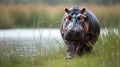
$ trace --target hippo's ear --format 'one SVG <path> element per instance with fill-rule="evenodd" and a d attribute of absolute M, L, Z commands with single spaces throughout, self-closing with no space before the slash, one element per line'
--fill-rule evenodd
<path fill-rule="evenodd" d="M 86 13 L 86 9 L 84 8 L 82 8 L 81 13 L 82 15 L 85 11 Z"/>
<path fill-rule="evenodd" d="M 68 13 L 69 13 L 69 9 L 67 8 L 65 8 L 65 12 Z"/>

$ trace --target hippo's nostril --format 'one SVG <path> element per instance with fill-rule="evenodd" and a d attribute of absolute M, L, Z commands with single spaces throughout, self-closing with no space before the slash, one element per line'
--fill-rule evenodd
<path fill-rule="evenodd" d="M 80 35 L 80 31 L 76 31 L 77 36 L 79 33 Z"/>
<path fill-rule="evenodd" d="M 70 30 L 67 32 L 71 33 L 76 32 L 74 30 Z"/>
<path fill-rule="evenodd" d="M 71 33 L 71 30 L 68 30 L 69 33 Z"/>
<path fill-rule="evenodd" d="M 74 31 L 79 32 L 81 31 L 77 29 Z"/>

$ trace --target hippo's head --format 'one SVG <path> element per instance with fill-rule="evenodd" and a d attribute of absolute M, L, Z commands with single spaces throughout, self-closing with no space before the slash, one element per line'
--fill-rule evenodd
<path fill-rule="evenodd" d="M 65 8 L 65 13 L 66 13 L 64 17 L 63 30 L 63 32 L 62 33 L 65 40 L 75 41 L 82 40 L 83 39 L 85 34 L 88 30 L 88 26 L 89 26 L 86 19 L 86 9 L 85 8 L 73 7 L 69 9 L 67 8 Z"/>

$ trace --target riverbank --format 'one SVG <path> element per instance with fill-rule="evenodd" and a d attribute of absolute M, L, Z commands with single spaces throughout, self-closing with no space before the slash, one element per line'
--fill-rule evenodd
<path fill-rule="evenodd" d="M 84 67 L 97 67 L 95 66 L 100 67 L 119 67 L 120 65 L 120 59 L 119 61 L 120 57 L 120 45 L 119 47 L 120 41 L 120 36 L 115 34 L 116 33 L 110 32 L 106 35 L 100 36 L 98 40 L 94 46 L 94 48 L 92 52 L 93 53 L 87 54 L 85 54 L 80 57 L 78 56 L 76 56 L 72 59 L 68 60 L 64 59 L 65 53 L 65 47 L 61 48 L 60 52 L 56 52 L 56 50 L 52 49 L 48 52 L 49 54 L 42 56 L 41 56 L 38 51 L 38 56 L 32 56 L 28 57 L 22 56 L 22 57 L 18 55 L 19 54 L 13 52 L 11 55 L 6 57 L 5 55 L 2 56 L 1 54 L 0 59 L 0 67 L 9 67 L 7 66 L 12 67 L 81 67 L 79 66 Z"/>
<path fill-rule="evenodd" d="M 37 55 L 33 56 L 32 55 L 30 56 L 21 56 L 16 52 L 15 54 L 14 50 L 16 49 L 13 50 L 9 56 L 7 56 L 4 54 L 0 54 L 0 67 L 81 67 L 79 66 L 84 67 L 97 67 L 95 66 L 100 67 L 119 67 L 120 65 L 120 45 L 119 47 L 120 42 L 120 38 L 119 33 L 117 34 L 112 31 L 113 32 L 108 32 L 107 36 L 106 34 L 99 37 L 98 41 L 96 43 L 93 47 L 93 51 L 91 53 L 82 55 L 81 57 L 77 56 L 76 56 L 72 59 L 66 60 L 65 58 L 64 60 L 65 52 L 65 46 L 61 46 L 65 44 L 60 43 L 62 42 L 56 41 L 54 42 L 57 42 L 53 45 L 59 45 L 60 49 L 58 52 L 54 49 L 55 48 L 51 46 L 49 51 L 47 53 L 49 54 L 43 55 L 43 53 L 47 52 L 43 50 L 44 52 L 40 51 L 43 49 L 38 48 L 39 52 L 38 50 Z M 21 43 L 17 43 L 19 44 L 19 48 L 21 47 L 20 44 Z M 4 49 L 6 50 L 9 48 Z M 6 40 L 5 43 L 7 43 Z M 5 45 L 6 44 L 2 45 L 5 46 Z M 28 46 L 30 46 L 29 43 Z M 25 51 L 24 48 L 23 51 Z M 43 47 L 46 48 L 48 47 Z M 0 46 L 1 47 L 1 43 Z M 4 48 L 3 46 L 2 48 Z M 28 49 L 27 47 L 26 49 Z M 32 53 L 34 53 L 33 51 Z M 0 50 L 1 52 L 1 49 Z"/>
<path fill-rule="evenodd" d="M 19 4 L 12 4 L 8 5 L 4 4 L 0 4 L 0 29 L 17 28 L 58 28 L 60 25 L 61 20 L 64 14 L 64 8 L 67 7 L 69 8 L 73 6 L 75 6 L 77 5 L 69 4 L 70 5 L 66 5 L 60 4 L 62 5 L 53 6 L 46 4 L 25 4 L 27 5 Z M 89 5 L 82 4 L 76 6 L 79 6 L 85 7 L 85 8 L 90 10 L 95 13 L 95 14 L 98 18 L 100 22 L 101 26 L 101 27 L 105 28 L 104 27 L 116 28 L 120 26 L 120 22 L 119 24 L 120 18 L 119 20 L 120 14 L 120 7 L 119 3 L 118 5 L 107 6 L 103 5 Z"/>

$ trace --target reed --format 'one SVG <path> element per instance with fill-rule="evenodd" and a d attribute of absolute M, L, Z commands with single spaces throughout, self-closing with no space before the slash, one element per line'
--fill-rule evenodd
<path fill-rule="evenodd" d="M 65 52 L 65 47 L 63 47 L 63 43 L 58 42 L 60 41 L 55 40 L 56 43 L 59 44 L 60 51 L 57 51 L 56 53 L 56 48 L 55 48 L 52 46 L 50 46 L 50 51 L 49 49 L 48 54 L 41 56 L 42 55 L 35 56 L 31 56 L 27 57 L 23 56 L 22 57 L 20 56 L 16 53 L 11 54 L 11 55 L 6 57 L 5 55 L 1 55 L 0 58 L 0 67 L 25 67 L 23 66 L 32 67 L 49 67 L 47 66 L 51 67 L 55 66 L 56 67 L 80 67 L 78 66 L 85 67 L 96 67 L 94 66 L 101 67 L 118 67 L 120 66 L 119 61 L 120 63 L 120 48 L 119 44 L 120 42 L 120 38 L 119 33 L 117 34 L 113 32 L 108 32 L 108 35 L 101 35 L 99 38 L 97 42 L 94 46 L 94 48 L 92 52 L 88 54 L 84 54 L 83 56 L 79 57 L 80 56 L 76 56 L 72 59 L 67 60 L 65 58 L 64 60 Z M 39 47 L 38 49 L 40 49 Z"/>
<path fill-rule="evenodd" d="M 31 4 L 21 5 L 23 4 L 14 5 L 10 5 L 0 4 L 0 28 L 24 28 L 28 27 L 27 28 L 33 27 L 37 28 L 42 27 L 46 28 L 45 27 L 49 28 L 52 27 L 59 27 L 61 20 L 62 17 L 64 13 L 64 8 L 66 7 L 70 8 L 71 6 L 75 6 L 73 5 L 61 5 L 53 6 L 45 4 L 41 4 L 35 5 Z M 107 6 L 99 5 L 88 5 L 83 4 L 79 5 L 82 6 L 88 9 L 89 9 L 94 12 L 100 21 L 102 27 L 118 27 L 120 24 L 120 18 L 119 20 L 120 14 L 120 5 Z"/>

